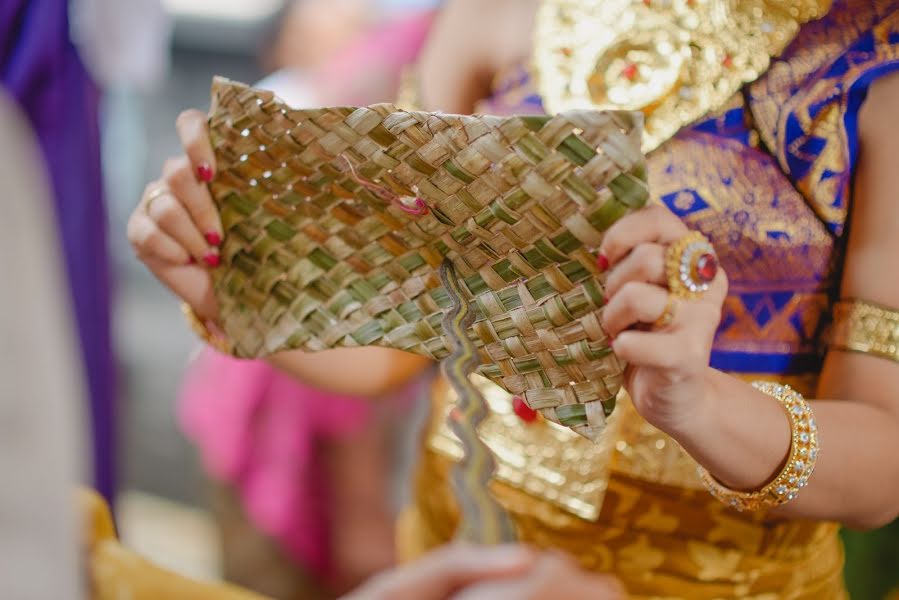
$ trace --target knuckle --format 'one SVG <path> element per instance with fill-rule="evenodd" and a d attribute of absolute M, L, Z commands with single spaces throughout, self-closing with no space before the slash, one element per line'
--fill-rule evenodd
<path fill-rule="evenodd" d="M 151 205 L 151 215 L 158 224 L 164 228 L 169 228 L 179 223 L 181 219 L 181 212 L 175 200 L 170 196 L 163 196 Z"/>
<path fill-rule="evenodd" d="M 602 250 L 605 255 L 610 258 L 617 256 L 620 245 L 619 236 L 618 232 L 620 228 L 614 226 L 608 230 L 604 236 L 601 247 Z"/>
<path fill-rule="evenodd" d="M 641 277 L 648 278 L 657 270 L 659 258 L 655 245 L 650 244 L 641 244 L 634 250 L 637 268 Z"/>
<path fill-rule="evenodd" d="M 154 249 L 158 245 L 160 237 L 159 233 L 153 228 L 147 227 L 133 228 L 132 235 L 128 238 L 136 253 L 140 256 L 145 256 L 153 253 Z"/>
<path fill-rule="evenodd" d="M 181 112 L 176 119 L 176 127 L 183 127 L 191 125 L 197 122 L 197 121 L 205 118 L 202 112 L 194 108 L 190 108 Z"/>
<path fill-rule="evenodd" d="M 645 243 L 641 243 L 634 249 L 633 253 L 635 257 L 640 264 L 648 263 L 654 256 L 653 248 L 651 244 Z"/>
<path fill-rule="evenodd" d="M 652 219 L 652 224 L 658 227 L 664 225 L 668 219 L 668 218 L 671 213 L 663 206 L 659 204 L 656 204 L 649 208 L 650 212 L 648 216 Z"/>
<path fill-rule="evenodd" d="M 630 281 L 623 284 L 617 296 L 621 298 L 625 305 L 632 306 L 636 303 L 641 296 L 641 294 L 644 290 L 643 285 L 635 281 Z"/>
<path fill-rule="evenodd" d="M 142 238 L 139 231 L 139 217 L 135 215 L 132 215 L 127 224 L 126 229 L 126 237 L 132 247 L 135 251 L 139 251 L 142 244 Z"/>
<path fill-rule="evenodd" d="M 173 189 L 184 187 L 192 182 L 193 178 L 187 157 L 183 156 L 170 159 L 167 163 L 165 171 L 165 180 L 169 187 Z"/>
<path fill-rule="evenodd" d="M 168 176 L 178 168 L 178 163 L 179 157 L 168 157 L 163 163 L 161 171 L 162 171 L 162 176 L 161 180 L 164 182 L 168 182 Z"/>
<path fill-rule="evenodd" d="M 719 280 L 722 292 L 722 296 L 727 296 L 729 289 L 729 279 L 725 270 L 723 269 L 719 269 Z"/>

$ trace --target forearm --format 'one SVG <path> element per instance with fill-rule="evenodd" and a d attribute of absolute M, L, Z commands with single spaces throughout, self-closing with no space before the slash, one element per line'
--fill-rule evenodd
<path fill-rule="evenodd" d="M 314 353 L 292 351 L 279 353 L 268 358 L 268 362 L 280 370 L 308 385 L 333 393 L 376 398 L 392 392 L 426 370 L 431 361 L 423 357 L 399 351 L 382 348 L 341 348 Z"/>
<path fill-rule="evenodd" d="M 777 509 L 776 513 L 786 516 L 838 521 L 854 527 L 869 528 L 888 522 L 899 512 L 899 461 L 894 460 L 899 446 L 899 423 L 893 415 L 878 406 L 844 400 L 812 400 L 811 404 L 818 427 L 821 449 L 813 476 L 794 500 Z M 689 430 L 675 433 L 675 437 L 688 453 L 717 479 L 729 487 L 739 490 L 756 490 L 769 482 L 782 469 L 790 448 L 790 424 L 784 409 L 776 399 L 731 376 L 709 368 L 707 379 L 708 398 L 703 401 L 704 413 Z"/>

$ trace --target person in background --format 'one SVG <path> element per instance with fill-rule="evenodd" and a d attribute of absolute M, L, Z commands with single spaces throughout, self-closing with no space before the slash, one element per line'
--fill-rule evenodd
<path fill-rule="evenodd" d="M 179 418 L 183 431 L 198 447 L 205 469 L 216 483 L 213 510 L 222 530 L 225 578 L 276 598 L 327 598 L 346 590 L 394 563 L 394 511 L 390 486 L 397 463 L 392 458 L 402 431 L 399 416 L 412 413 L 426 361 L 381 349 L 362 349 L 348 354 L 365 385 L 348 385 L 343 368 L 330 357 L 304 356 L 304 376 L 288 376 L 264 361 L 238 361 L 207 348 L 190 364 L 180 396 Z M 379 4 L 365 0 L 301 0 L 290 5 L 272 54 L 279 70 L 258 84 L 297 106 L 364 103 L 387 99 L 397 86 L 401 69 L 413 61 L 426 36 L 431 10 L 393 11 L 381 15 Z M 215 260 L 215 243 L 210 243 L 211 260 Z"/>
<path fill-rule="evenodd" d="M 0 89 L 0 178 L 8 201 L 3 203 L 3 233 L 0 237 L 0 353 L 0 537 L 0 597 L 21 600 L 44 600 L 48 598 L 80 598 L 82 578 L 79 570 L 72 488 L 84 475 L 84 416 L 86 399 L 74 325 L 54 219 L 52 199 L 38 144 L 24 114 L 8 95 Z"/>
<path fill-rule="evenodd" d="M 116 399 L 113 355 L 110 328 L 110 273 L 107 246 L 107 226 L 102 187 L 98 117 L 100 91 L 85 66 L 70 36 L 70 2 L 66 0 L 3 0 L 0 7 L 0 85 L 21 107 L 36 135 L 52 188 L 56 230 L 53 234 L 61 245 L 80 344 L 80 355 L 85 367 L 92 428 L 93 454 L 92 466 L 96 487 L 109 499 L 114 494 L 116 469 L 115 429 Z M 33 201 L 33 199 L 5 196 L 3 203 Z"/>

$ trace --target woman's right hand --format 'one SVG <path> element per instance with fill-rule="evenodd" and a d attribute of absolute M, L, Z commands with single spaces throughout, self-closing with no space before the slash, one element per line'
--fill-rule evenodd
<path fill-rule="evenodd" d="M 160 281 L 191 306 L 199 316 L 214 322 L 218 315 L 218 307 L 213 293 L 210 269 L 218 266 L 220 260 L 218 247 L 222 239 L 222 226 L 207 184 L 214 177 L 215 159 L 208 135 L 206 115 L 197 110 L 188 110 L 179 115 L 176 126 L 185 154 L 168 159 L 164 164 L 161 176 L 147 186 L 141 200 L 129 219 L 127 230 L 128 238 L 137 256 Z"/>
<path fill-rule="evenodd" d="M 437 550 L 412 563 L 394 568 L 375 577 L 342 600 L 624 600 L 625 594 L 619 582 L 614 577 L 587 572 L 580 568 L 572 559 L 555 552 L 540 552 L 518 545 L 483 547 L 468 545 L 452 545 Z"/>

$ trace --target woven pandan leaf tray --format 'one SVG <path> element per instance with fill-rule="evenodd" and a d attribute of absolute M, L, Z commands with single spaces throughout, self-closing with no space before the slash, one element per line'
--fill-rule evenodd
<path fill-rule="evenodd" d="M 361 108 L 293 109 L 269 92 L 216 78 L 209 122 L 218 171 L 210 187 L 225 227 L 221 267 L 213 273 L 223 329 L 237 357 L 259 357 L 287 349 L 318 351 L 334 347 L 385 346 L 440 359 L 450 352 L 440 323 L 452 303 L 437 274 L 445 258 L 451 260 L 476 319 L 467 332 L 478 348 L 481 373 L 552 420 L 593 439 L 601 432 L 621 384 L 623 366 L 613 355 L 597 312 L 603 305 L 602 278 L 590 249 L 599 245 L 604 231 L 619 217 L 642 206 L 648 197 L 641 143 L 642 118 L 638 113 L 573 111 L 550 117 L 490 117 L 402 111 L 387 103 Z"/>

